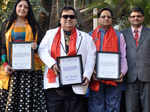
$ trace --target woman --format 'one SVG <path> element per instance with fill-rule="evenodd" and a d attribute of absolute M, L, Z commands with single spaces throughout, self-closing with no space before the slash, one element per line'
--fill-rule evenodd
<path fill-rule="evenodd" d="M 43 87 L 42 78 L 42 72 L 41 67 L 42 69 L 42 64 L 37 54 L 37 51 L 38 45 L 41 39 L 41 34 L 39 26 L 36 21 L 33 14 L 31 6 L 29 0 L 17 0 L 12 13 L 5 25 L 4 23 L 2 27 L 3 29 L 1 38 L 2 37 L 3 37 L 2 42 L 2 60 L 5 71 L 10 75 L 10 82 L 8 99 L 6 107 L 6 111 L 11 112 L 16 112 L 20 111 L 27 112 L 44 112 L 45 110 L 45 102 L 44 93 L 42 87 Z M 25 71 L 24 70 L 18 71 L 14 71 L 8 63 L 9 51 L 9 42 L 32 42 L 32 48 L 34 51 L 34 70 L 30 71 L 31 70 Z"/>

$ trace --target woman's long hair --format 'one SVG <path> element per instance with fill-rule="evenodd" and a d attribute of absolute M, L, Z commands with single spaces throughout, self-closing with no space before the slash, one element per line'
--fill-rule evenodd
<path fill-rule="evenodd" d="M 6 31 L 8 31 L 8 30 L 16 19 L 17 19 L 16 8 L 19 2 L 22 1 L 26 1 L 28 5 L 28 13 L 26 17 L 26 19 L 27 19 L 30 26 L 31 26 L 34 37 L 35 37 L 36 32 L 39 30 L 39 26 L 35 18 L 33 13 L 31 4 L 30 4 L 29 0 L 17 0 L 15 4 L 12 12 L 9 18 L 8 19 L 8 25 Z"/>

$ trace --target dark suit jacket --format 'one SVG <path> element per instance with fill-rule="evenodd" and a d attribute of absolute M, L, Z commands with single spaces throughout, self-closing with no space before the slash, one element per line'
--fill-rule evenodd
<path fill-rule="evenodd" d="M 145 27 L 142 28 L 144 29 L 142 29 L 139 41 L 138 47 L 136 47 L 136 43 L 133 37 L 132 31 L 131 28 L 126 29 L 122 31 L 123 35 L 124 35 L 127 47 L 127 56 L 128 68 L 128 72 L 126 76 L 127 76 L 127 82 L 133 82 L 137 79 L 141 81 L 148 82 L 146 81 L 150 81 L 150 29 L 149 29 Z"/>

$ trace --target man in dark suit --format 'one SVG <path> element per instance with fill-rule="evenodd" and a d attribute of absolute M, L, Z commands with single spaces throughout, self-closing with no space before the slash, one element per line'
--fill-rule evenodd
<path fill-rule="evenodd" d="M 127 46 L 127 54 L 128 70 L 126 82 L 127 82 L 127 89 L 125 93 L 126 99 L 126 111 L 129 112 L 150 112 L 150 29 L 147 28 L 142 25 L 144 21 L 144 11 L 140 8 L 133 8 L 129 14 L 129 15 L 128 19 L 131 25 L 131 27 L 122 31 L 123 35 L 124 35 Z"/>

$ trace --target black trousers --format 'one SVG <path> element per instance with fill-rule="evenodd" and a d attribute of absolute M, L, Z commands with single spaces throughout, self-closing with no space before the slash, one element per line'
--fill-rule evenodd
<path fill-rule="evenodd" d="M 120 112 L 126 112 L 125 103 L 125 91 L 122 92 L 120 107 Z"/>
<path fill-rule="evenodd" d="M 47 108 L 48 112 L 87 112 L 86 110 L 87 108 L 85 106 L 86 103 L 84 102 L 85 100 L 83 95 L 78 95 L 74 94 L 73 90 L 72 92 L 72 87 L 67 87 L 63 88 L 49 89 L 45 90 L 46 96 Z"/>
<path fill-rule="evenodd" d="M 129 112 L 150 112 L 150 82 L 142 82 L 138 80 L 133 83 L 128 83 L 127 85 L 127 89 L 125 93 L 126 101 L 126 111 Z"/>

